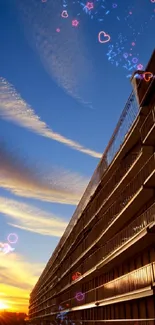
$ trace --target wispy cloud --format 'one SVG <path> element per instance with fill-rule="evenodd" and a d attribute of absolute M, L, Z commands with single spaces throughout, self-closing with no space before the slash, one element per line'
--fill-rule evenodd
<path fill-rule="evenodd" d="M 19 311 L 23 311 L 27 312 L 29 297 L 30 292 L 37 281 L 39 276 L 43 270 L 45 264 L 30 263 L 26 261 L 23 257 L 14 253 L 7 255 L 0 255 L 0 281 L 1 285 L 0 289 L 0 298 L 10 309 Z"/>
<path fill-rule="evenodd" d="M 54 169 L 46 175 L 36 169 L 26 167 L 22 160 L 20 160 L 15 154 L 11 153 L 2 145 L 0 145 L 0 187 L 4 188 L 19 196 L 37 199 L 44 201 L 51 202 L 56 202 L 60 203 L 76 205 L 79 201 L 88 183 L 88 179 L 85 178 L 76 173 L 73 173 L 59 169 Z"/>
<path fill-rule="evenodd" d="M 18 5 L 20 9 L 20 15 L 22 18 L 22 26 L 26 32 L 28 41 L 37 51 L 44 66 L 47 72 L 58 84 L 61 87 L 70 95 L 86 106 L 92 109 L 92 93 L 95 92 L 94 85 L 92 82 L 96 73 L 92 60 L 93 60 L 93 56 L 91 56 L 89 45 L 86 41 L 86 31 L 81 19 L 79 17 L 79 27 L 73 27 L 71 21 L 75 19 L 74 10 L 74 4 L 70 3 L 68 15 L 67 19 L 62 18 L 61 15 L 63 8 L 61 0 L 53 1 L 47 1 L 45 5 L 41 2 L 34 0 L 27 1 L 21 0 Z M 61 31 L 57 32 L 57 28 Z"/>
<path fill-rule="evenodd" d="M 78 143 L 61 135 L 61 134 L 53 132 L 53 130 L 49 128 L 45 122 L 41 121 L 39 117 L 35 113 L 33 109 L 25 102 L 15 90 L 13 86 L 7 82 L 4 78 L 0 78 L 0 116 L 4 119 L 9 120 L 42 136 L 58 142 L 68 146 L 73 149 L 91 156 L 97 158 L 101 158 L 102 154 L 92 150 L 84 147 Z"/>
<path fill-rule="evenodd" d="M 64 219 L 42 210 L 37 208 L 32 205 L 30 205 L 13 200 L 4 197 L 0 197 L 0 213 L 6 215 L 7 223 L 12 226 L 28 231 L 37 233 L 43 235 L 54 236 L 61 237 L 68 223 L 64 220 Z"/>

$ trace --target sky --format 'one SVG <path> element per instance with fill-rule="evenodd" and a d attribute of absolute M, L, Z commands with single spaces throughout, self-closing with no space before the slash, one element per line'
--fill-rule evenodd
<path fill-rule="evenodd" d="M 143 70 L 149 60 L 155 44 L 155 0 L 145 0 L 111 0 L 93 0 L 89 2 L 76 0 L 0 0 L 0 42 L 1 46 L 0 57 L 0 308 L 27 312 L 29 295 L 60 239 L 73 214 L 80 199 L 106 147 L 129 95 L 132 89 L 130 79 L 134 70 Z"/>

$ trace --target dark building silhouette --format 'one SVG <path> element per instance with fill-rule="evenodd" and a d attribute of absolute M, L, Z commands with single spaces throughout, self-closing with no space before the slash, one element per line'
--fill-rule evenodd
<path fill-rule="evenodd" d="M 143 79 L 135 79 L 133 74 L 131 81 L 134 88 L 126 104 L 116 128 L 99 164 L 64 234 L 30 295 L 29 314 L 29 323 L 38 325 L 53 324 L 100 325 L 106 323 L 110 325 L 116 324 L 121 325 L 155 324 L 155 208 L 155 79 L 151 78 L 148 82 Z M 155 76 L 155 52 L 154 52 L 145 71 L 151 71 Z"/>
<path fill-rule="evenodd" d="M 20 313 L 4 311 L 0 311 L 0 325 L 26 325 L 26 321 L 25 323 L 26 317 L 27 315 L 24 313 Z"/>

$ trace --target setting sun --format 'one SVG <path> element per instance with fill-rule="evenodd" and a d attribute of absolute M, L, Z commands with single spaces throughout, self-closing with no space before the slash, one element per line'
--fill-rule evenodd
<path fill-rule="evenodd" d="M 0 302 L 0 310 L 7 309 L 8 307 L 6 304 L 1 301 Z"/>

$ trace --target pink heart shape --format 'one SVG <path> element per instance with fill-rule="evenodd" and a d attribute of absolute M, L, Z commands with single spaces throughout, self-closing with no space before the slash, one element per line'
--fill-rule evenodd
<path fill-rule="evenodd" d="M 109 42 L 111 38 L 109 34 L 107 34 L 103 31 L 100 31 L 98 35 L 98 39 L 100 43 L 104 43 Z M 105 39 L 106 40 L 101 40 L 101 37 L 102 33 L 103 35 Z"/>
<path fill-rule="evenodd" d="M 0 251 L 1 251 L 5 254 L 9 253 L 10 252 L 15 250 L 15 249 L 11 247 L 8 243 L 0 243 Z"/>
<path fill-rule="evenodd" d="M 5 252 L 5 254 L 9 252 L 9 247 L 11 246 L 7 243 L 0 243 L 0 249 L 4 254 Z"/>
<path fill-rule="evenodd" d="M 144 72 L 143 75 L 144 80 L 147 82 L 148 82 L 153 78 L 153 74 L 150 72 Z"/>
<path fill-rule="evenodd" d="M 68 18 L 68 14 L 67 10 L 63 10 L 61 14 L 61 17 L 64 18 Z"/>

